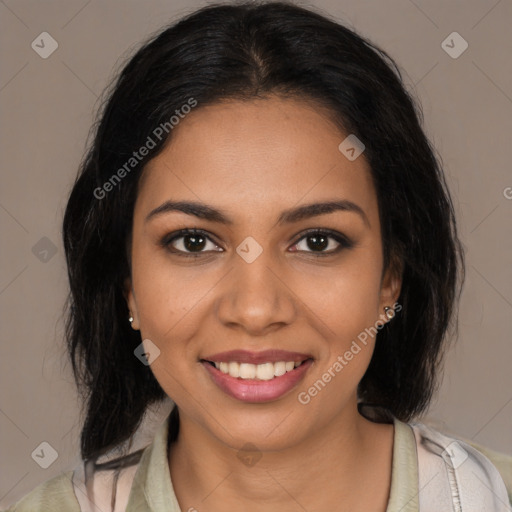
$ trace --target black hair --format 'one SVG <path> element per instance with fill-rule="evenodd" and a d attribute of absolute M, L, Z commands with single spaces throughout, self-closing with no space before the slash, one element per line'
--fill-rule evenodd
<path fill-rule="evenodd" d="M 81 452 L 84 459 L 94 458 L 133 436 L 149 406 L 167 397 L 150 370 L 134 356 L 134 350 L 141 342 L 140 332 L 130 329 L 123 283 L 130 273 L 128 242 L 131 236 L 134 206 L 140 177 L 146 163 L 158 154 L 172 137 L 172 119 L 184 105 L 196 103 L 195 109 L 226 99 L 248 100 L 276 95 L 316 102 L 336 122 L 344 134 L 355 134 L 365 145 L 364 157 L 369 164 L 376 190 L 382 231 L 384 268 L 393 268 L 403 279 L 399 300 L 403 310 L 378 332 L 374 355 L 357 391 L 361 401 L 380 405 L 405 422 L 426 409 L 435 390 L 442 357 L 464 276 L 464 256 L 457 232 L 452 202 L 438 158 L 421 127 L 422 111 L 405 88 L 399 68 L 390 56 L 354 31 L 320 13 L 285 2 L 254 2 L 210 5 L 192 13 L 156 34 L 135 53 L 116 79 L 96 123 L 94 138 L 83 160 L 64 214 L 63 235 L 70 285 L 66 325 L 67 346 L 75 378 L 84 398 L 85 418 L 81 433 Z M 154 145 L 147 155 L 133 162 L 134 152 L 148 143 L 150 136 Z"/>

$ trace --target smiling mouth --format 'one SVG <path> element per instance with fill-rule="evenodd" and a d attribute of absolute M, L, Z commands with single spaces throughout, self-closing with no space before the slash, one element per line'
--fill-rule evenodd
<path fill-rule="evenodd" d="M 225 362 L 215 362 L 207 360 L 201 360 L 201 362 L 207 363 L 214 367 L 222 373 L 242 380 L 257 380 L 268 381 L 282 376 L 295 370 L 307 361 L 312 360 L 312 357 L 301 361 L 290 361 L 266 362 L 261 364 L 241 363 L 235 361 Z"/>

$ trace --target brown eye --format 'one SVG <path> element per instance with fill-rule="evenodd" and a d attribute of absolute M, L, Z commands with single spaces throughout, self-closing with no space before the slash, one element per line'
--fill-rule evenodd
<path fill-rule="evenodd" d="M 343 249 L 352 247 L 353 243 L 346 237 L 340 233 L 330 231 L 316 229 L 308 232 L 301 237 L 293 246 L 297 247 L 304 241 L 302 249 L 297 249 L 291 252 L 309 252 L 319 256 L 329 255 L 338 253 Z"/>
<path fill-rule="evenodd" d="M 185 229 L 167 236 L 162 240 L 161 245 L 168 249 L 171 252 L 186 257 L 190 256 L 195 257 L 212 250 L 218 252 L 214 247 L 218 247 L 205 233 L 199 230 Z M 210 248 L 208 248 L 208 244 L 210 244 Z"/>

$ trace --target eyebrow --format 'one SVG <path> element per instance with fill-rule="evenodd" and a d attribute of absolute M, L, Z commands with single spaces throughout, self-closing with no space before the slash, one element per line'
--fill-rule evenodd
<path fill-rule="evenodd" d="M 283 211 L 279 216 L 277 220 L 278 225 L 295 223 L 302 220 L 339 211 L 353 212 L 359 215 L 367 226 L 371 227 L 367 216 L 362 208 L 352 201 L 342 199 L 324 202 L 306 204 Z M 153 210 L 146 216 L 145 221 L 146 222 L 155 217 L 166 213 L 175 212 L 180 212 L 200 218 L 208 221 L 231 226 L 235 222 L 224 212 L 204 203 L 185 201 L 176 201 L 168 200 Z"/>

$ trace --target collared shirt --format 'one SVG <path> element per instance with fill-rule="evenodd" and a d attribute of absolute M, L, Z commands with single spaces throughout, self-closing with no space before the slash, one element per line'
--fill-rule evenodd
<path fill-rule="evenodd" d="M 394 440 L 390 495 L 386 512 L 442 512 L 446 511 L 475 512 L 510 512 L 509 503 L 505 486 L 496 468 L 479 452 L 464 442 L 450 438 L 419 423 L 404 423 L 393 417 L 390 421 L 394 426 Z M 116 478 L 112 469 L 95 472 L 92 479 L 86 480 L 83 463 L 73 471 L 66 472 L 40 485 L 6 512 L 96 512 L 100 510 L 104 512 L 186 512 L 194 510 L 193 504 L 181 511 L 173 488 L 167 456 L 169 422 L 170 414 L 158 429 L 151 444 L 143 449 L 137 463 L 121 471 L 120 476 Z"/>

